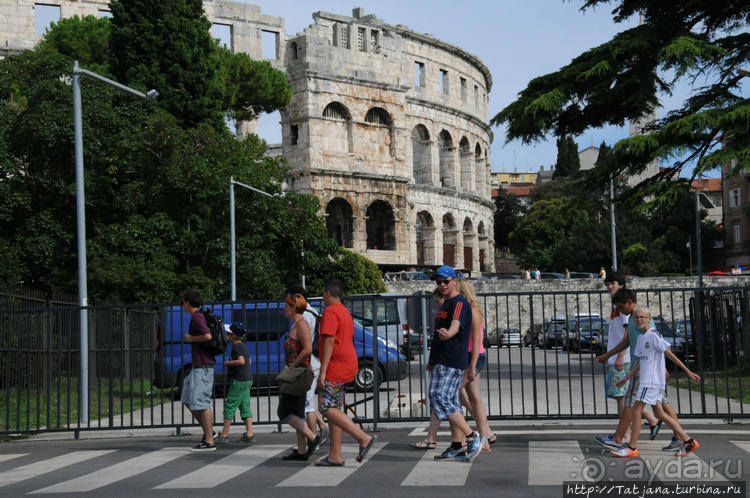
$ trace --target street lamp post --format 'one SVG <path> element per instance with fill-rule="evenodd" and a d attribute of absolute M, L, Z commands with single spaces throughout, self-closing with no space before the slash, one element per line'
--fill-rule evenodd
<path fill-rule="evenodd" d="M 87 277 L 86 247 L 85 210 L 82 123 L 82 110 L 80 86 L 80 75 L 84 74 L 128 92 L 143 98 L 156 98 L 160 94 L 155 90 L 151 90 L 145 94 L 93 72 L 80 68 L 74 60 L 72 86 L 73 90 L 74 132 L 74 146 L 76 177 L 77 244 L 78 256 L 78 283 L 80 311 L 79 346 L 80 355 L 79 390 L 79 406 L 80 410 L 79 419 L 81 423 L 88 423 L 88 319 L 86 307 L 88 306 Z"/>
<path fill-rule="evenodd" d="M 277 198 L 281 196 L 278 193 L 270 194 L 264 191 L 240 182 L 234 180 L 232 175 L 230 178 L 230 223 L 231 265 L 231 300 L 232 302 L 236 301 L 236 276 L 235 221 L 235 202 L 234 185 L 238 185 L 260 194 L 264 195 L 271 198 Z"/>

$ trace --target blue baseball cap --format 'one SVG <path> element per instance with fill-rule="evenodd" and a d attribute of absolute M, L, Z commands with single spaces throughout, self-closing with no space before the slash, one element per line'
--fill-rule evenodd
<path fill-rule="evenodd" d="M 439 267 L 435 273 L 439 276 L 445 277 L 456 278 L 456 273 L 453 267 L 446 265 Z"/>

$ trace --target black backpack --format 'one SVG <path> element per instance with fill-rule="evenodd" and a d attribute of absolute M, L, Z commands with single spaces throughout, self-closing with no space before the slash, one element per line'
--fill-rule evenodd
<path fill-rule="evenodd" d="M 312 354 L 317 357 L 319 357 L 319 350 L 320 328 L 320 315 L 314 310 L 307 308 L 303 314 L 308 312 L 314 316 L 316 320 L 314 328 L 312 332 Z"/>
<path fill-rule="evenodd" d="M 200 344 L 207 353 L 214 356 L 222 354 L 227 350 L 227 339 L 222 318 L 207 310 L 202 309 L 201 311 L 206 320 L 206 322 L 211 334 L 211 339 Z"/>

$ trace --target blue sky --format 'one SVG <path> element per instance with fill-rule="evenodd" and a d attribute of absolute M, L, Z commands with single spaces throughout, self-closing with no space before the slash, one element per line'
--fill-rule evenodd
<path fill-rule="evenodd" d="M 584 51 L 608 40 L 615 34 L 637 24 L 637 17 L 619 25 L 612 22 L 611 7 L 581 12 L 579 8 L 582 2 L 555 0 L 466 0 L 462 2 L 439 0 L 428 1 L 408 0 L 359 0 L 356 4 L 334 0 L 257 0 L 248 2 L 261 6 L 261 13 L 284 17 L 288 34 L 300 32 L 312 22 L 312 13 L 319 10 L 350 16 L 353 7 L 364 7 L 366 14 L 374 14 L 389 24 L 403 24 L 416 31 L 431 34 L 442 40 L 454 44 L 479 57 L 490 69 L 493 78 L 488 115 L 493 116 L 512 101 L 533 77 L 555 71 Z M 517 141 L 506 144 L 504 129 L 496 127 L 491 152 L 492 169 L 496 171 L 537 171 L 540 165 L 551 166 L 557 157 L 554 139 L 534 146 L 526 146 Z M 592 144 L 597 146 L 604 140 L 610 145 L 627 135 L 627 128 L 610 127 L 590 131 L 576 138 L 580 150 Z M 271 143 L 281 141 L 277 115 L 262 120 L 260 133 Z"/>

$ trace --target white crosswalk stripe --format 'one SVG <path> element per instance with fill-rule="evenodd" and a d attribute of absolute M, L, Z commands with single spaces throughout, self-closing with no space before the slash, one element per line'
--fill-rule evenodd
<path fill-rule="evenodd" d="M 442 449 L 427 450 L 420 460 L 412 469 L 405 479 L 401 482 L 401 486 L 464 486 L 468 477 L 471 468 L 471 464 L 466 462 L 446 461 L 437 461 L 433 458 L 442 452 Z M 482 457 L 481 453 L 478 458 Z"/>
<path fill-rule="evenodd" d="M 582 480 L 581 475 L 585 459 L 578 440 L 563 440 L 561 441 L 529 441 L 528 448 L 528 485 L 562 485 L 563 481 Z"/>
<path fill-rule="evenodd" d="M 154 489 L 201 489 L 212 488 L 238 476 L 277 455 L 288 447 L 288 445 L 265 445 L 261 446 L 252 446 L 235 452 L 208 465 L 203 466 L 196 470 L 155 487 Z"/>
<path fill-rule="evenodd" d="M 278 484 L 277 487 L 306 487 L 337 486 L 356 471 L 362 468 L 368 460 L 386 446 L 386 443 L 379 443 L 375 442 L 362 463 L 357 463 L 355 460 L 359 446 L 356 444 L 344 444 L 342 447 L 342 457 L 345 463 L 344 467 L 320 467 L 316 466 L 312 463 Z"/>
<path fill-rule="evenodd" d="M 168 447 L 132 458 L 77 478 L 34 491 L 31 493 L 56 493 L 87 492 L 137 475 L 169 462 L 188 453 L 190 449 L 183 447 Z"/>
<path fill-rule="evenodd" d="M 731 441 L 729 442 L 737 446 L 743 450 L 748 453 L 750 453 L 750 441 Z"/>
<path fill-rule="evenodd" d="M 696 480 L 718 482 L 727 482 L 727 479 L 694 453 L 684 457 L 677 457 L 671 452 L 662 451 L 661 449 L 664 445 L 664 441 L 639 441 L 638 446 L 639 456 L 646 464 L 646 471 L 657 480 L 662 482 Z"/>
<path fill-rule="evenodd" d="M 0 486 L 6 486 L 37 477 L 50 472 L 88 460 L 106 455 L 116 450 L 95 450 L 93 451 L 75 451 L 20 467 L 5 471 L 0 473 Z"/>
<path fill-rule="evenodd" d="M 3 462 L 17 458 L 19 458 L 28 455 L 24 453 L 25 454 L 0 454 L 0 463 Z"/>

